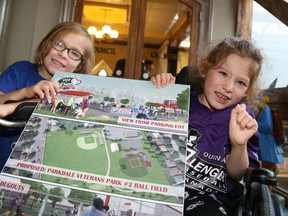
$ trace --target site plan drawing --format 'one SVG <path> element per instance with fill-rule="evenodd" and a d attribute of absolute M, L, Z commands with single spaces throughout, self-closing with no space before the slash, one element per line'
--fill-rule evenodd
<path fill-rule="evenodd" d="M 56 97 L 49 99 L 45 98 L 39 102 L 22 133 L 2 172 L 6 176 L 35 181 L 86 191 L 159 203 L 182 206 L 184 197 L 184 178 L 187 134 L 188 128 L 189 86 L 172 84 L 167 87 L 158 89 L 150 81 L 144 81 L 87 75 L 57 72 L 52 79 L 60 85 L 60 90 Z"/>

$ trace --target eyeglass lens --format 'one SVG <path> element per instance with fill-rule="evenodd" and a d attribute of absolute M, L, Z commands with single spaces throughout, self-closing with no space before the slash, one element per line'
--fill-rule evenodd
<path fill-rule="evenodd" d="M 56 41 L 54 45 L 53 46 L 56 50 L 60 51 L 64 51 L 66 48 L 68 52 L 68 56 L 72 59 L 74 60 L 78 60 L 82 59 L 83 55 L 77 51 L 76 50 L 67 48 L 64 43 L 60 41 Z"/>

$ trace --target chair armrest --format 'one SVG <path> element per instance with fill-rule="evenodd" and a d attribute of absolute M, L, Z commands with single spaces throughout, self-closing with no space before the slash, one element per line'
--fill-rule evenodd
<path fill-rule="evenodd" d="M 5 117 L 4 119 L 10 121 L 8 120 L 15 121 L 22 120 L 27 121 L 30 117 L 34 110 L 37 104 L 37 102 L 27 102 L 23 101 L 25 102 L 20 103 L 15 109 L 13 113 Z M 11 103 L 16 101 L 10 101 L 7 103 Z"/>
<path fill-rule="evenodd" d="M 12 121 L 10 120 L 0 119 L 0 126 L 9 127 L 24 127 L 26 125 L 26 121 Z"/>
<path fill-rule="evenodd" d="M 257 182 L 261 184 L 269 185 L 273 186 L 277 186 L 278 184 L 275 173 L 272 171 L 268 169 L 264 168 L 249 168 L 246 173 L 245 177 L 245 181 L 252 182 Z"/>
<path fill-rule="evenodd" d="M 37 102 L 27 102 L 23 101 L 25 102 L 19 104 L 15 109 L 13 113 L 0 120 L 0 125 L 6 127 L 24 127 L 34 110 L 37 104 Z M 14 101 L 8 101 L 4 104 L 16 102 Z"/>

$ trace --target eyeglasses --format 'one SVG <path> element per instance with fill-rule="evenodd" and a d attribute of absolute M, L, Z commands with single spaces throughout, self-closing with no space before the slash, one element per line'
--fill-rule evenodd
<path fill-rule="evenodd" d="M 70 58 L 76 61 L 78 61 L 82 59 L 83 59 L 83 55 L 76 50 L 67 48 L 64 43 L 60 41 L 56 41 L 53 46 L 53 48 L 57 50 L 58 51 L 63 51 L 67 49 L 68 55 Z"/>

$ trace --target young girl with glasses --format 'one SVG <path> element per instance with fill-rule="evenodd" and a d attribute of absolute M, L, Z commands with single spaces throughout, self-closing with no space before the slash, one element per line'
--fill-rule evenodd
<path fill-rule="evenodd" d="M 2 104 L 9 100 L 16 101 L 31 99 L 39 100 L 44 98 L 51 99 L 51 97 L 55 96 L 58 90 L 58 85 L 54 82 L 50 80 L 56 71 L 69 72 L 88 74 L 92 71 L 95 63 L 94 48 L 94 43 L 92 38 L 83 26 L 76 22 L 63 22 L 52 28 L 39 44 L 36 50 L 33 63 L 25 60 L 16 62 L 9 66 L 0 76 L 0 104 Z M 0 141 L 1 145 L 0 158 L 0 169 L 2 169 L 11 151 L 10 145 L 17 140 L 21 129 L 9 128 L 1 128 L 0 133 Z"/>
<path fill-rule="evenodd" d="M 256 104 L 252 104 L 260 91 L 257 82 L 260 72 L 263 59 L 262 55 L 259 50 L 249 41 L 236 38 L 226 38 L 216 46 L 200 64 L 198 69 L 199 75 L 203 78 L 202 92 L 191 91 L 190 99 L 189 122 L 189 133 L 187 147 L 185 186 L 184 215 L 234 215 L 233 212 L 236 208 L 243 191 L 243 187 L 238 181 L 243 177 L 246 172 L 248 167 L 258 167 L 259 165 L 257 154 L 259 148 L 258 131 L 258 126 L 253 113 L 248 106 L 256 106 Z M 170 74 L 164 73 L 151 78 L 152 83 L 159 88 L 175 82 L 175 78 Z"/>

